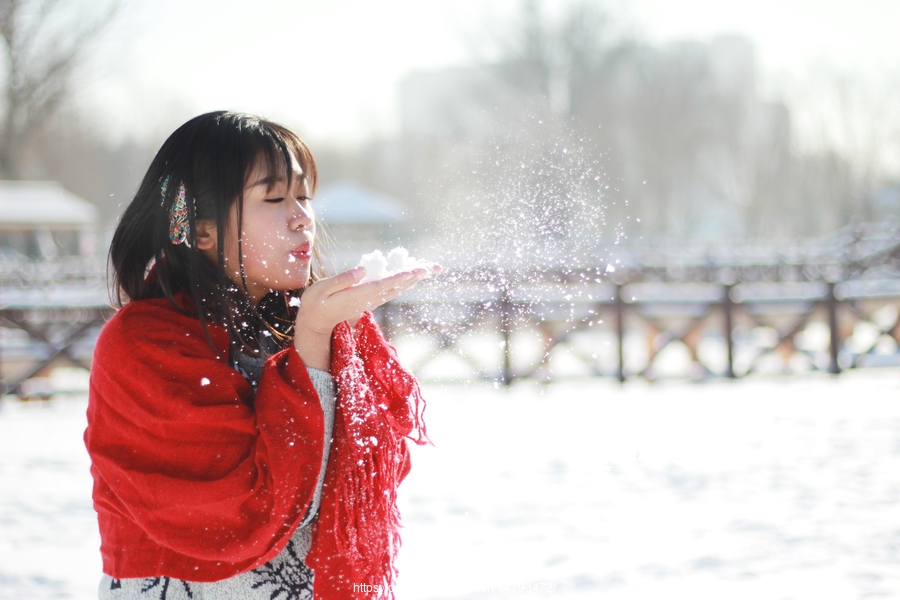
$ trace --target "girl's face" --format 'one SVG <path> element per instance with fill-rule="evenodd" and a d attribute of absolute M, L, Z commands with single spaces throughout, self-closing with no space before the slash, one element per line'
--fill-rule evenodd
<path fill-rule="evenodd" d="M 237 203 L 232 207 L 225 238 L 224 258 L 226 273 L 238 286 L 242 286 L 241 261 L 249 297 L 255 303 L 271 291 L 285 291 L 305 287 L 309 282 L 315 227 L 308 182 L 296 159 L 292 158 L 292 180 L 289 186 L 284 173 L 270 173 L 264 161 L 259 161 L 248 177 L 243 192 L 243 204 L 241 246 L 239 250 L 237 231 Z M 215 257 L 214 246 L 210 254 Z M 239 251 L 243 256 L 239 261 Z"/>

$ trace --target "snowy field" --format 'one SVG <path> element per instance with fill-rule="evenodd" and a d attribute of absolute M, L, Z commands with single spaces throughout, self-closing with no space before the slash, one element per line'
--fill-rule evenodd
<path fill-rule="evenodd" d="M 688 598 L 692 600 L 900 598 L 900 370 L 884 370 L 845 374 L 836 380 L 822 375 L 699 384 L 630 382 L 623 387 L 609 381 L 585 380 L 543 386 L 525 382 L 505 391 L 488 385 L 427 386 L 429 431 L 436 446 L 414 449 L 414 470 L 400 489 L 405 526 L 398 597 L 402 600 L 545 598 L 549 600 Z M 100 569 L 87 459 L 81 440 L 86 402 L 83 397 L 61 397 L 49 402 L 22 403 L 5 397 L 0 404 L 0 599 L 94 598 Z"/>

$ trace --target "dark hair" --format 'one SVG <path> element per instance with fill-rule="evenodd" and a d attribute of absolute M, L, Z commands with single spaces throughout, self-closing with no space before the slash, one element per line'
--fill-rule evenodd
<path fill-rule="evenodd" d="M 202 114 L 188 121 L 169 136 L 155 156 L 134 198 L 125 211 L 114 233 L 109 256 L 114 276 L 115 303 L 120 307 L 130 300 L 167 298 L 179 311 L 196 314 L 206 328 L 207 320 L 227 326 L 233 342 L 245 349 L 258 348 L 258 325 L 275 326 L 282 342 L 290 338 L 294 312 L 289 305 L 290 297 L 301 294 L 303 289 L 264 298 L 258 310 L 249 299 L 247 287 L 235 285 L 227 276 L 224 264 L 225 235 L 230 231 L 228 220 L 231 208 L 237 203 L 237 232 L 242 230 L 243 189 L 247 178 L 259 161 L 264 160 L 270 173 L 284 173 L 290 187 L 293 172 L 291 162 L 293 156 L 303 171 L 311 191 L 315 190 L 317 171 L 314 159 L 307 145 L 291 129 L 253 115 L 224 111 Z M 213 263 L 197 250 L 190 234 L 187 243 L 173 244 L 169 237 L 171 211 L 181 184 L 186 190 L 187 220 L 192 235 L 198 220 L 215 221 L 217 235 L 218 261 Z M 320 274 L 322 263 L 317 242 L 313 247 Z M 175 295 L 186 294 L 192 303 L 176 302 Z M 238 257 L 242 255 L 239 236 Z M 287 324 L 279 328 L 276 322 Z"/>

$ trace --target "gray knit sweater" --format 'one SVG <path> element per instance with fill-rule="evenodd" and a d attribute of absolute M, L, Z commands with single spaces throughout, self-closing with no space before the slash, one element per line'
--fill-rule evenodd
<path fill-rule="evenodd" d="M 207 583 L 189 582 L 167 577 L 116 579 L 104 574 L 99 585 L 99 600 L 270 600 L 274 598 L 311 600 L 313 596 L 313 574 L 304 562 L 311 545 L 311 530 L 309 526 L 316 518 L 321 500 L 325 471 L 329 455 L 335 415 L 336 387 L 329 372 L 306 368 L 322 404 L 325 426 L 323 458 L 314 496 L 309 510 L 282 552 L 269 562 L 257 568 L 220 581 Z M 261 375 L 264 359 L 239 354 L 232 357 L 232 364 L 251 384 L 255 389 Z"/>

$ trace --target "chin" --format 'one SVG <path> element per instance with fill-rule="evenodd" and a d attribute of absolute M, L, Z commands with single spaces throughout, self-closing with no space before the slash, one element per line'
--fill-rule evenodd
<path fill-rule="evenodd" d="M 293 277 L 287 281 L 281 282 L 274 289 L 278 291 L 286 291 L 299 289 L 304 287 L 308 284 L 310 276 L 309 271 L 307 273 Z"/>

